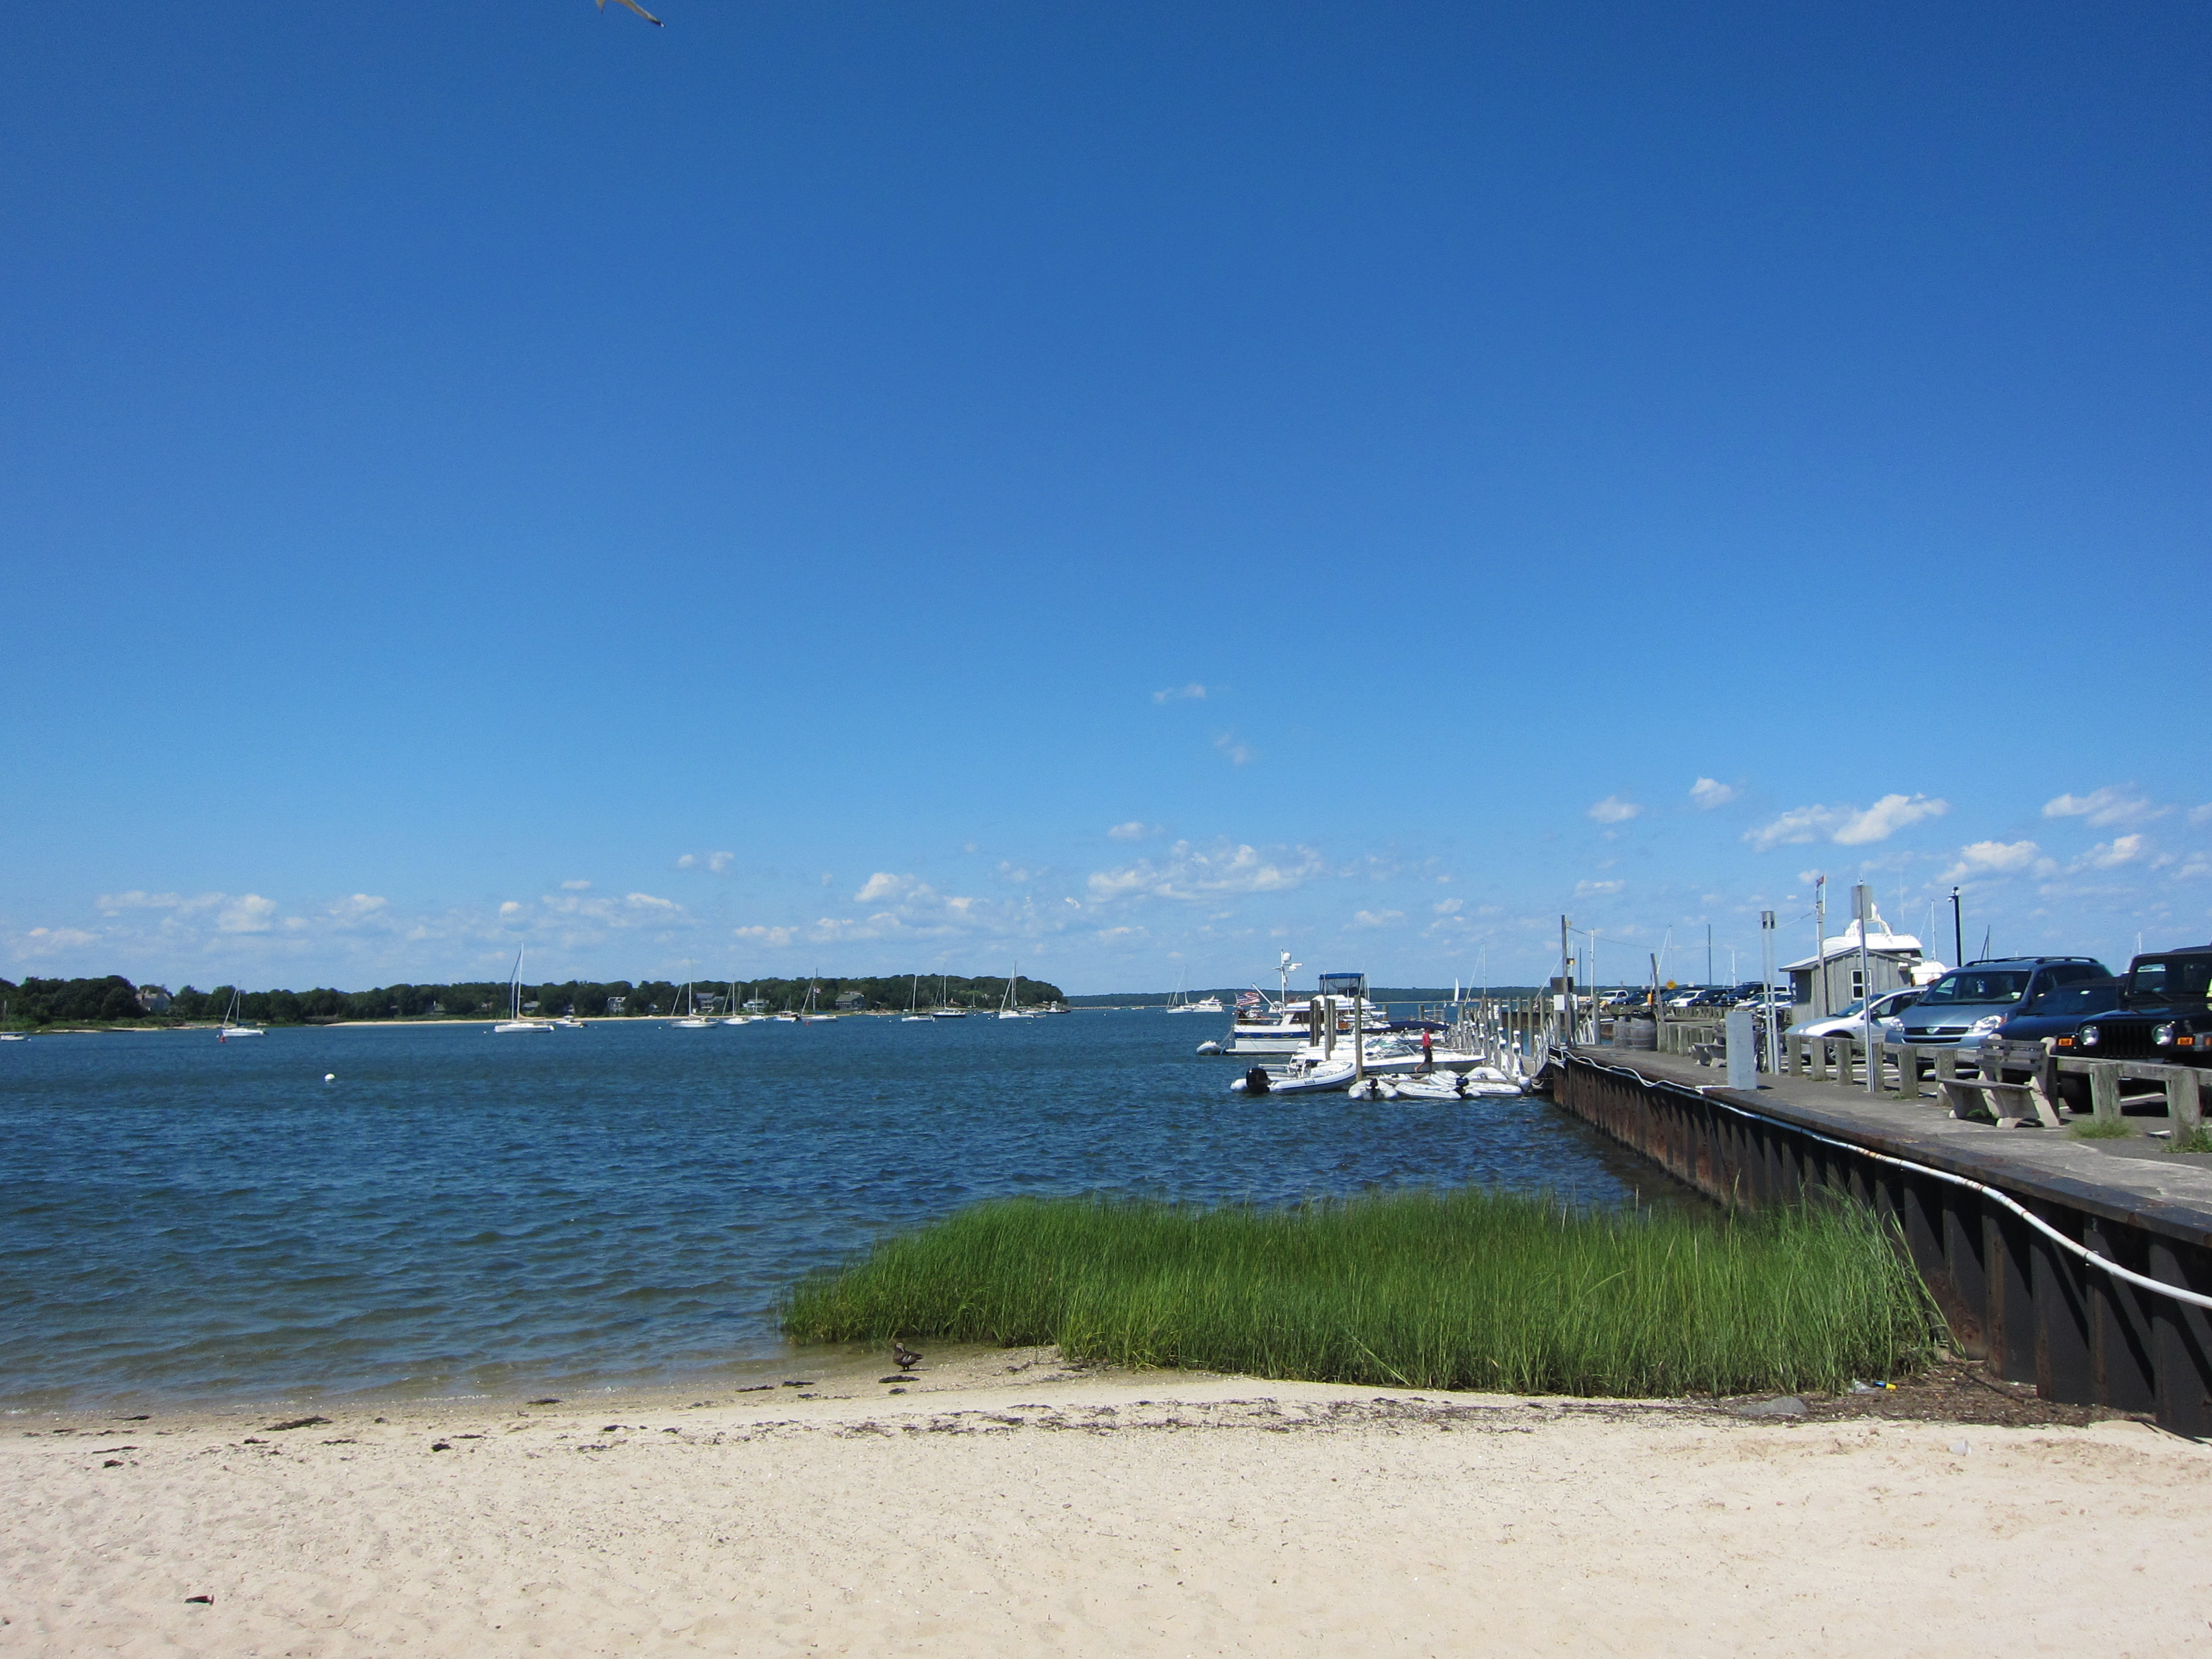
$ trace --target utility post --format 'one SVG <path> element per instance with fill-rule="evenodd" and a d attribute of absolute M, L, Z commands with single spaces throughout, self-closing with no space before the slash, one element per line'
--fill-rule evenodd
<path fill-rule="evenodd" d="M 1815 1005 L 1817 1016 L 1824 1019 L 1830 1015 L 1827 973 L 1825 958 L 1826 875 L 1815 875 L 1816 896 L 1815 900 L 1816 946 L 1814 953 L 1816 966 L 1816 994 Z"/>
<path fill-rule="evenodd" d="M 1873 1000 L 1868 937 L 1874 906 L 1871 887 L 1863 883 L 1853 885 L 1852 902 L 1855 918 L 1857 924 L 1862 1026 L 1865 1036 L 1866 1085 L 1869 1094 L 1878 1093 L 1881 1068 L 1878 1039 L 1869 1010 Z"/>
<path fill-rule="evenodd" d="M 1954 924 L 1954 951 L 1952 966 L 1955 968 L 1964 966 L 1961 900 L 1960 886 L 1954 885 L 1952 890 L 1951 897 Z"/>
<path fill-rule="evenodd" d="M 1777 923 L 1777 914 L 1771 910 L 1762 910 L 1760 916 L 1762 954 L 1762 977 L 1765 988 L 1763 1008 L 1769 1071 L 1781 1072 L 1777 1016 L 1774 1006 Z"/>
<path fill-rule="evenodd" d="M 1559 1041 L 1562 1047 L 1572 1042 L 1577 1026 L 1573 981 L 1570 918 L 1561 915 L 1561 977 L 1559 986 L 1560 996 L 1555 1000 L 1554 1006 L 1559 1023 Z"/>

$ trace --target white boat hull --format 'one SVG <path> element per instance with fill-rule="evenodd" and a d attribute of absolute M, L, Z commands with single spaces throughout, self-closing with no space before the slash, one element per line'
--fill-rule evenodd
<path fill-rule="evenodd" d="M 219 1041 L 252 1037 L 262 1037 L 267 1034 L 263 1028 L 240 1027 L 226 1027 L 219 1029 Z"/>
<path fill-rule="evenodd" d="M 549 1033 L 554 1029 L 550 1024 L 538 1021 L 502 1021 L 491 1027 L 493 1034 L 517 1034 L 539 1032 Z"/>

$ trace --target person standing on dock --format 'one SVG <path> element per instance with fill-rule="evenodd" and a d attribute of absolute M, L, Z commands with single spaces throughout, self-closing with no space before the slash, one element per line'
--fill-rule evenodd
<path fill-rule="evenodd" d="M 1434 1068 L 1432 1033 L 1424 1029 L 1421 1038 L 1422 1060 L 1421 1070 L 1424 1074 L 1433 1074 Z"/>

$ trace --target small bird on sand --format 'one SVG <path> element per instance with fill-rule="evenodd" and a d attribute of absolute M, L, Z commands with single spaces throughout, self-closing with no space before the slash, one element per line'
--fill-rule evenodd
<path fill-rule="evenodd" d="M 618 0 L 621 3 L 648 22 L 657 26 L 663 26 L 662 21 L 644 9 L 635 0 Z M 598 0 L 599 9 L 603 11 L 607 0 Z"/>
<path fill-rule="evenodd" d="M 902 1371 L 910 1370 L 919 1364 L 924 1357 L 921 1353 L 908 1349 L 900 1340 L 895 1340 L 892 1346 L 892 1356 L 896 1364 Z"/>

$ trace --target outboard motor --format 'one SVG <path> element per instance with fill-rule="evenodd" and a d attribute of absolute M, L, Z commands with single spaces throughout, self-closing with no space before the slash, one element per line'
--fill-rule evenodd
<path fill-rule="evenodd" d="M 1263 1067 L 1255 1065 L 1248 1071 L 1244 1079 L 1245 1092 L 1249 1095 L 1266 1094 L 1271 1091 L 1271 1085 L 1267 1073 Z"/>

